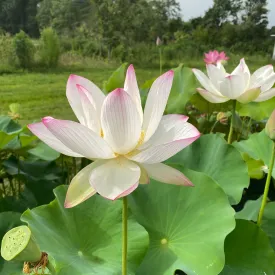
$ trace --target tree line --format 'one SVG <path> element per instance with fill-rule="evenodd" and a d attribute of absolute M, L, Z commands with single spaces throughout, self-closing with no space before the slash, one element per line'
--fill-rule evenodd
<path fill-rule="evenodd" d="M 275 33 L 275 27 L 268 29 L 268 19 L 267 0 L 214 0 L 214 4 L 203 16 L 192 19 L 186 22 L 182 16 L 182 12 L 178 1 L 174 0 L 0 0 L 0 28 L 2 32 L 15 34 L 22 30 L 32 38 L 39 38 L 42 30 L 49 27 L 53 28 L 59 36 L 64 38 L 63 48 L 79 49 L 87 53 L 91 52 L 101 55 L 107 55 L 116 50 L 122 60 L 133 53 L 132 49 L 141 44 L 152 45 L 159 35 L 164 45 L 170 45 L 172 51 L 181 49 L 191 54 L 195 51 L 204 51 L 210 48 L 227 48 L 231 51 L 260 52 L 266 52 L 271 49 L 272 45 L 271 33 Z"/>

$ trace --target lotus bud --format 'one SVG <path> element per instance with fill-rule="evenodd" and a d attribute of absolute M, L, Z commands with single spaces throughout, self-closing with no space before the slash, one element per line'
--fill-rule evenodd
<path fill-rule="evenodd" d="M 228 114 L 223 112 L 219 112 L 217 115 L 216 120 L 220 122 L 222 124 L 226 125 L 228 121 Z"/>
<path fill-rule="evenodd" d="M 268 135 L 271 140 L 275 141 L 275 110 L 274 110 L 271 115 L 266 124 L 265 129 L 266 134 Z"/>
<path fill-rule="evenodd" d="M 23 261 L 30 262 L 37 262 L 42 258 L 42 253 L 33 238 L 30 230 L 27 226 L 23 225 L 23 226 L 16 227 L 7 232 L 4 236 L 2 240 L 1 249 L 1 254 L 3 258 L 7 261 L 12 261 L 10 260 L 25 262 Z"/>
<path fill-rule="evenodd" d="M 224 112 L 219 112 L 217 115 L 217 119 L 216 117 L 217 121 L 219 121 L 224 118 L 226 117 Z"/>
<path fill-rule="evenodd" d="M 162 43 L 161 39 L 158 37 L 157 36 L 156 45 L 159 46 L 162 44 Z"/>

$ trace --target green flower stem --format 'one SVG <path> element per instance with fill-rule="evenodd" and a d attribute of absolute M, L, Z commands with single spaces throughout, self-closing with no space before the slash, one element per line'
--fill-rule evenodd
<path fill-rule="evenodd" d="M 159 58 L 160 72 L 160 76 L 162 73 L 162 50 L 160 46 L 159 47 Z"/>
<path fill-rule="evenodd" d="M 233 125 L 235 122 L 235 116 L 236 104 L 236 100 L 231 101 L 233 102 L 232 107 L 233 105 L 232 112 L 231 121 L 229 134 L 228 137 L 228 144 L 231 144 L 232 143 L 233 131 Z"/>
<path fill-rule="evenodd" d="M 122 221 L 122 231 L 123 235 L 122 240 L 122 275 L 127 275 L 127 237 L 127 233 L 128 227 L 127 223 L 128 213 L 128 209 L 127 196 L 123 197 L 123 202 Z"/>
<path fill-rule="evenodd" d="M 268 171 L 268 174 L 265 185 L 264 193 L 258 218 L 257 223 L 258 226 L 260 226 L 262 221 L 262 219 L 264 212 L 265 206 L 266 206 L 269 189 L 272 173 L 274 164 L 275 156 L 275 143 L 273 140 L 273 146 L 272 155 Z"/>

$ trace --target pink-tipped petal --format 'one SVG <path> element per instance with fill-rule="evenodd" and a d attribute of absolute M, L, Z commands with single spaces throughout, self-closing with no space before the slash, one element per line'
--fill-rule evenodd
<path fill-rule="evenodd" d="M 134 68 L 135 67 L 131 64 L 128 68 L 126 74 L 125 82 L 124 85 L 124 89 L 131 97 L 135 103 L 137 108 L 140 115 L 141 121 L 143 120 L 143 113 L 141 103 L 140 95 L 138 85 Z"/>
<path fill-rule="evenodd" d="M 176 169 L 162 163 L 158 163 L 154 164 L 145 164 L 141 165 L 147 170 L 149 176 L 154 179 L 161 182 L 169 184 L 179 185 L 186 186 L 194 186 L 190 180 L 182 173 Z"/>
<path fill-rule="evenodd" d="M 137 144 L 141 134 L 141 121 L 139 113 L 134 102 L 130 96 L 122 89 L 116 89 L 116 90 L 107 95 L 102 107 L 102 112 L 101 121 L 104 137 L 104 138 L 116 153 L 121 154 L 125 154 L 135 148 Z"/>
<path fill-rule="evenodd" d="M 257 79 L 261 78 L 263 79 L 268 77 L 275 72 L 274 71 L 274 70 L 272 65 L 267 65 L 265 66 L 264 66 L 256 70 L 252 75 L 252 79 L 251 79 L 253 82 Z"/>
<path fill-rule="evenodd" d="M 139 163 L 145 163 L 149 164 L 158 163 L 162 162 L 171 157 L 192 143 L 199 138 L 200 134 L 198 130 L 194 126 L 187 122 L 182 122 L 178 121 L 173 128 L 166 132 L 165 127 L 160 126 L 164 129 L 163 130 L 159 130 L 156 137 L 154 137 L 154 143 L 148 147 L 142 150 L 139 149 L 134 153 L 127 156 L 130 159 Z M 147 145 L 145 142 L 144 147 Z"/>
<path fill-rule="evenodd" d="M 79 172 L 78 172 L 72 180 L 69 186 L 66 196 L 65 202 L 64 204 L 65 208 L 71 208 L 83 202 L 95 194 L 96 194 L 96 192 L 92 186 L 90 185 L 89 180 L 92 170 L 103 163 L 102 161 L 95 161 L 84 168 Z"/>
<path fill-rule="evenodd" d="M 157 128 L 163 115 L 171 89 L 174 75 L 174 71 L 170 70 L 156 79 L 152 85 L 148 95 L 145 107 L 144 114 L 144 118 L 142 128 L 145 133 L 144 141 L 146 141 L 153 135 Z"/>
<path fill-rule="evenodd" d="M 261 91 L 264 92 L 268 91 L 269 90 L 274 86 L 275 80 L 275 73 L 272 73 L 269 77 L 265 78 L 264 84 L 261 87 Z"/>
<path fill-rule="evenodd" d="M 207 100 L 208 101 L 212 103 L 223 103 L 230 100 L 230 99 L 221 95 L 222 96 L 219 96 L 208 91 L 204 89 L 198 88 L 197 89 L 197 90 L 201 96 Z"/>
<path fill-rule="evenodd" d="M 42 120 L 43 124 L 47 127 L 50 132 L 62 143 L 73 151 L 89 159 L 100 158 L 107 159 L 115 157 L 114 153 L 107 143 L 99 136 L 94 132 L 88 128 L 78 123 L 71 121 L 54 119 L 47 117 Z"/>
<path fill-rule="evenodd" d="M 138 165 L 124 158 L 120 157 L 109 161 L 100 166 L 95 168 L 92 172 L 90 178 L 90 183 L 93 188 L 102 196 L 111 200 L 114 200 L 120 197 L 133 192 L 137 188 L 140 176 L 140 169 Z"/>
<path fill-rule="evenodd" d="M 181 139 L 186 133 L 188 135 L 185 137 L 190 137 L 188 133 L 189 129 L 189 125 L 192 125 L 188 123 L 187 124 L 188 117 L 183 115 L 179 115 L 171 114 L 163 116 L 161 120 L 157 129 L 152 137 L 146 142 L 140 145 L 137 149 L 139 150 L 143 150 L 149 147 L 169 143 L 173 141 Z M 186 131 L 185 133 L 183 132 Z"/>
<path fill-rule="evenodd" d="M 275 88 L 273 88 L 265 92 L 261 93 L 260 94 L 254 101 L 256 102 L 260 102 L 268 100 L 274 97 L 275 95 Z"/>
<path fill-rule="evenodd" d="M 248 73 L 250 77 L 250 72 L 248 67 L 246 63 L 245 64 L 245 60 L 243 57 L 240 61 L 239 65 L 238 65 L 232 73 L 232 75 L 240 75 L 244 73 Z"/>
<path fill-rule="evenodd" d="M 206 75 L 201 71 L 197 69 L 194 69 L 192 70 L 195 75 L 197 79 L 203 87 L 206 90 L 216 95 L 221 96 L 221 95 L 214 85 Z"/>
<path fill-rule="evenodd" d="M 246 88 L 246 80 L 243 75 L 231 75 L 227 77 L 224 80 L 220 82 L 220 91 L 222 95 L 228 98 L 232 99 L 236 99 L 244 93 Z"/>
<path fill-rule="evenodd" d="M 79 86 L 83 87 L 87 91 L 90 103 L 91 105 L 92 103 L 94 110 L 95 108 L 95 112 L 94 116 L 96 116 L 98 120 L 100 117 L 101 111 L 101 107 L 103 103 L 105 96 L 101 90 L 93 83 L 87 79 L 84 78 L 76 75 L 70 75 L 70 76 L 67 83 L 66 92 L 67 97 L 70 104 L 76 116 L 79 120 L 81 124 L 84 123 L 85 119 L 85 115 L 80 97 L 79 96 Z"/>
<path fill-rule="evenodd" d="M 29 124 L 28 127 L 30 131 L 45 143 L 52 148 L 57 151 L 65 155 L 71 156 L 74 157 L 82 157 L 82 155 L 77 153 L 73 151 L 62 143 L 62 142 L 53 135 L 42 122 L 39 123 Z"/>
<path fill-rule="evenodd" d="M 100 121 L 100 117 L 97 116 L 96 111 L 93 104 L 91 104 L 91 102 L 89 98 L 89 94 L 87 90 L 83 87 L 82 86 L 77 84 L 77 86 L 81 103 L 84 116 L 82 120 L 81 124 L 89 128 L 99 135 L 101 134 L 101 128 Z"/>
<path fill-rule="evenodd" d="M 206 65 L 207 70 L 207 74 L 208 74 L 210 80 L 214 86 L 216 90 L 215 93 L 216 94 L 220 96 L 222 96 L 218 91 L 219 87 L 219 83 L 226 77 L 226 72 L 222 69 L 212 64 L 207 64 L 209 65 Z"/>

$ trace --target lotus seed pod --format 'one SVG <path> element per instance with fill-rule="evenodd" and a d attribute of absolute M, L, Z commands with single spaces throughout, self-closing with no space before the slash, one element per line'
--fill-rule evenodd
<path fill-rule="evenodd" d="M 38 262 L 41 258 L 42 254 L 39 248 L 32 237 L 30 229 L 26 226 L 20 226 L 12 229 L 5 234 L 2 240 L 1 249 L 1 254 L 3 258 L 7 261 L 15 260 L 19 261 Z"/>
<path fill-rule="evenodd" d="M 266 124 L 265 129 L 266 134 L 268 135 L 271 140 L 275 141 L 275 110 L 274 110 L 271 115 Z"/>

